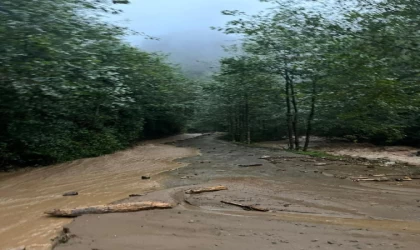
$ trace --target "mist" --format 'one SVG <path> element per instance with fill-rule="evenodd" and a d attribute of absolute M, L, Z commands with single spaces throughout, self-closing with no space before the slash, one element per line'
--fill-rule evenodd
<path fill-rule="evenodd" d="M 139 47 L 144 50 L 152 52 L 162 52 L 169 55 L 169 60 L 174 63 L 180 64 L 181 67 L 191 75 L 202 75 L 209 71 L 217 65 L 217 61 L 227 53 L 221 47 L 235 43 L 236 38 L 210 29 L 211 26 L 221 27 L 231 18 L 221 14 L 221 10 L 237 10 L 244 11 L 248 13 L 256 13 L 266 8 L 267 4 L 254 0 L 181 0 L 177 1 L 167 0 L 146 1 L 142 0 L 132 0 L 131 4 L 118 6 L 124 12 L 117 17 L 113 17 L 115 23 L 127 27 L 133 31 L 140 33 L 144 33 L 146 36 L 139 35 L 131 36 L 126 38 L 130 43 Z M 158 38 L 151 40 L 145 38 L 148 36 Z"/>

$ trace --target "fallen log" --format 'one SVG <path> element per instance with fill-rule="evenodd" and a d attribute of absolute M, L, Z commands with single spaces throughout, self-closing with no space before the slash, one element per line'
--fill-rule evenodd
<path fill-rule="evenodd" d="M 240 207 L 245 210 L 248 211 L 256 211 L 265 212 L 269 211 L 269 209 L 263 208 L 258 207 L 253 205 L 246 205 L 238 203 L 226 201 L 222 201 L 220 202 L 226 204 Z"/>
<path fill-rule="evenodd" d="M 372 181 L 381 182 L 390 181 L 390 179 L 386 177 L 382 177 L 378 178 L 353 178 L 352 180 L 356 182 L 365 181 Z"/>
<path fill-rule="evenodd" d="M 228 188 L 224 186 L 216 186 L 214 187 L 209 187 L 197 189 L 191 189 L 184 192 L 187 194 L 197 194 L 207 192 L 212 192 L 224 190 L 227 190 Z"/>
<path fill-rule="evenodd" d="M 242 167 L 250 167 L 261 166 L 264 164 L 257 163 L 254 163 L 250 164 L 240 164 L 237 166 Z"/>
<path fill-rule="evenodd" d="M 72 192 L 67 192 L 62 195 L 64 196 L 74 196 L 78 195 L 78 192 L 76 191 L 70 191 Z"/>
<path fill-rule="evenodd" d="M 71 209 L 56 209 L 44 212 L 48 215 L 55 217 L 76 217 L 85 214 L 96 214 L 111 213 L 132 212 L 155 209 L 166 209 L 174 207 L 172 204 L 159 202 L 145 201 L 144 202 L 128 203 L 119 204 L 111 205 L 103 205 L 87 207 L 82 207 Z"/>
<path fill-rule="evenodd" d="M 129 197 L 139 197 L 143 196 L 143 194 L 130 194 Z"/>

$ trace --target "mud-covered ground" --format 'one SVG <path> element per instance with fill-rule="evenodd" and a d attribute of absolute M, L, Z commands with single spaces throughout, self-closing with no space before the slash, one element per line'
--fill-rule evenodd
<path fill-rule="evenodd" d="M 246 250 L 269 249 L 299 250 L 304 249 L 420 249 L 420 179 L 408 181 L 394 181 L 405 176 L 415 177 L 419 168 L 395 164 L 387 165 L 363 161 L 331 160 L 298 155 L 278 150 L 242 146 L 219 140 L 213 134 L 176 143 L 178 147 L 198 148 L 202 155 L 183 159 L 189 166 L 154 176 L 149 181 L 160 182 L 161 190 L 148 193 L 143 196 L 126 199 L 118 202 L 132 202 L 146 200 L 170 202 L 178 205 L 171 210 L 155 210 L 121 214 L 85 215 L 78 218 L 68 226 L 73 237 L 66 243 L 58 245 L 55 249 L 64 250 L 96 250 L 167 249 L 171 250 L 200 249 Z M 198 194 L 184 194 L 187 189 L 211 186 L 224 185 L 229 190 Z M 233 202 L 267 208 L 269 212 L 245 211 L 239 207 L 221 203 L 221 201 Z M 384 182 L 368 181 L 354 182 L 351 177 L 361 176 L 370 177 L 381 174 L 390 180 Z M 261 166 L 240 167 L 247 164 L 262 164 Z"/>
<path fill-rule="evenodd" d="M 178 148 L 161 143 L 188 139 L 199 135 L 196 134 L 184 134 L 157 140 L 145 141 L 140 145 L 115 153 L 93 158 L 87 158 L 45 167 L 20 169 L 9 173 L 0 172 L 0 250 L 5 250 L 19 246 L 25 246 L 26 250 L 42 250 L 51 249 L 51 243 L 50 239 L 55 237 L 70 220 L 66 218 L 49 218 L 44 215 L 44 211 L 56 208 L 69 208 L 81 206 L 90 206 L 100 204 L 106 204 L 126 197 L 134 192 L 141 192 L 158 189 L 159 183 L 153 181 L 145 182 L 140 181 L 142 175 L 156 174 L 187 165 L 185 163 L 177 162 L 173 160 L 198 154 L 198 150 L 190 148 Z M 63 192 L 78 191 L 78 196 L 63 196 Z"/>

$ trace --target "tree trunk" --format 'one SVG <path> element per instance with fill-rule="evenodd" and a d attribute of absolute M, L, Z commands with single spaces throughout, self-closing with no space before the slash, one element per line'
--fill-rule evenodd
<path fill-rule="evenodd" d="M 291 95 L 293 110 L 294 111 L 292 125 L 294 137 L 295 147 L 296 151 L 300 149 L 299 141 L 298 124 L 298 111 L 295 92 L 292 78 L 290 76 L 288 72 L 287 75 L 286 75 L 289 80 Z"/>
<path fill-rule="evenodd" d="M 315 107 L 317 91 L 317 83 L 315 79 L 312 82 L 312 88 L 311 105 L 311 109 L 308 118 L 306 132 L 305 143 L 303 151 L 307 151 L 307 150 L 309 146 L 310 138 L 312 130 L 312 123 L 315 113 Z"/>
<path fill-rule="evenodd" d="M 46 211 L 45 214 L 56 217 L 76 217 L 85 214 L 95 214 L 112 213 L 129 212 L 133 212 L 145 210 L 156 209 L 165 209 L 172 208 L 174 204 L 160 202 L 142 201 L 144 202 L 131 203 L 127 203 L 112 205 L 104 205 L 88 207 L 83 207 L 72 209 L 55 209 L 50 211 Z"/>
<path fill-rule="evenodd" d="M 251 143 L 250 130 L 250 124 L 249 107 L 249 102 L 248 93 L 246 93 L 245 98 L 245 113 L 246 135 L 246 143 L 249 144 Z"/>
<path fill-rule="evenodd" d="M 230 122 L 230 130 L 232 141 L 235 142 L 236 128 L 235 121 L 235 117 L 234 113 L 231 113 Z"/>
<path fill-rule="evenodd" d="M 289 148 L 290 149 L 294 149 L 293 136 L 293 130 L 292 117 L 290 99 L 290 82 L 288 81 L 288 77 L 286 77 L 286 83 L 285 87 L 286 97 L 286 104 L 287 108 L 286 111 L 288 132 Z M 286 69 L 286 75 L 288 74 Z"/>

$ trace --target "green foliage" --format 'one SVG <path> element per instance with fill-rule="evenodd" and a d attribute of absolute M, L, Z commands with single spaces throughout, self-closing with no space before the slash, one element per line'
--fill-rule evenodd
<path fill-rule="evenodd" d="M 191 112 L 191 107 L 189 82 L 180 74 L 178 69 L 166 63 L 164 57 L 144 52 L 123 42 L 121 38 L 125 33 L 125 29 L 101 21 L 101 15 L 110 13 L 117 14 L 118 10 L 110 8 L 105 1 L 75 0 L 62 0 L 52 1 L 46 0 L 30 1 L 18 0 L 6 1 L 0 3 L 0 81 L 0 153 L 0 167 L 9 164 L 45 164 L 70 160 L 77 158 L 95 156 L 121 149 L 147 136 L 159 136 L 180 131 Z"/>
<path fill-rule="evenodd" d="M 244 141 L 243 133 L 251 131 L 252 140 L 264 139 L 264 134 L 270 135 L 276 125 L 281 136 L 287 136 L 291 139 L 289 145 L 299 147 L 296 139 L 304 130 L 307 137 L 312 133 L 329 136 L 353 136 L 359 141 L 363 140 L 378 143 L 408 143 L 419 146 L 420 80 L 420 45 L 418 41 L 420 34 L 419 1 L 406 0 L 371 1 L 363 0 L 350 2 L 337 0 L 328 4 L 323 1 L 284 1 L 264 0 L 272 3 L 273 7 L 262 13 L 253 16 L 237 11 L 224 11 L 222 14 L 237 17 L 232 21 L 228 22 L 225 28 L 217 28 L 227 34 L 237 34 L 244 38 L 241 50 L 242 55 L 222 60 L 222 72 L 208 88 L 219 90 L 207 93 L 207 97 L 213 104 L 213 122 L 231 132 L 235 130 L 228 128 L 232 117 L 240 117 L 247 128 L 240 128 L 239 140 Z M 262 116 L 269 119 L 271 129 L 258 123 Z M 267 90 L 268 82 L 276 88 Z M 251 109 L 239 108 L 233 113 L 233 107 L 247 107 Z M 231 139 L 239 139 L 234 134 Z M 252 122 L 247 123 L 248 117 Z"/>

